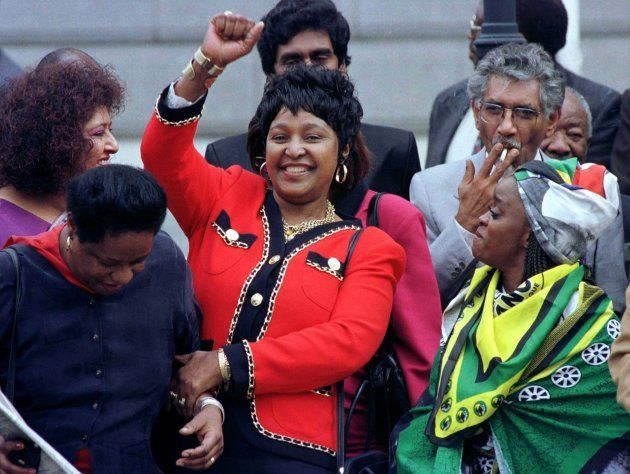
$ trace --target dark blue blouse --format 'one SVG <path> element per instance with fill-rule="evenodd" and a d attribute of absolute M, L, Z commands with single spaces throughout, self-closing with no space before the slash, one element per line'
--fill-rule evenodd
<path fill-rule="evenodd" d="M 174 354 L 191 352 L 198 347 L 198 321 L 193 296 L 191 276 L 183 254 L 166 234 L 159 233 L 145 267 L 125 288 L 115 295 L 95 297 L 67 281 L 53 266 L 34 249 L 18 244 L 22 298 L 18 310 L 16 338 L 16 372 L 14 404 L 29 425 L 72 463 L 78 449 L 88 448 L 94 473 L 145 473 L 157 471 L 151 456 L 149 442 L 153 421 L 166 399 L 173 366 Z M 0 382 L 5 386 L 15 298 L 15 271 L 8 255 L 0 252 Z"/>

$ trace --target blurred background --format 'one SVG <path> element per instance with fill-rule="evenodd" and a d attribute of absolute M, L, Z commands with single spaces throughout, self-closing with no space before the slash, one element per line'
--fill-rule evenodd
<path fill-rule="evenodd" d="M 126 85 L 128 93 L 126 109 L 114 119 L 114 132 L 120 143 L 120 150 L 113 161 L 140 165 L 139 141 L 158 94 L 168 83 L 176 78 L 201 42 L 209 18 L 215 13 L 228 10 L 258 19 L 275 4 L 275 0 L 124 0 L 0 0 L 0 45 L 17 63 L 26 68 L 34 66 L 43 55 L 56 48 L 70 46 L 84 50 L 103 63 L 110 63 Z M 421 161 L 424 160 L 429 116 L 434 97 L 444 88 L 468 76 L 471 72 L 466 34 L 478 0 L 334 0 L 349 22 L 352 33 L 349 49 L 352 61 L 348 71 L 355 83 L 368 122 L 411 130 L 417 135 Z M 622 91 L 630 87 L 630 0 L 565 0 L 569 15 L 569 43 L 559 57 L 564 66 L 589 78 Z M 258 54 L 254 53 L 229 66 L 214 86 L 206 105 L 197 140 L 198 149 L 202 152 L 209 141 L 228 135 L 244 132 L 260 98 L 264 81 Z M 187 245 L 175 223 L 170 218 L 165 227 L 185 249 Z"/>

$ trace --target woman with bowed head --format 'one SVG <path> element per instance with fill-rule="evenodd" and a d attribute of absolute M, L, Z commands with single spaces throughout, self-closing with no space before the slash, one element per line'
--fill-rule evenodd
<path fill-rule="evenodd" d="M 576 162 L 551 160 L 527 162 L 496 186 L 493 205 L 481 219 L 473 244 L 473 256 L 487 265 L 476 270 L 468 287 L 446 308 L 444 324 L 448 338 L 434 364 L 430 386 L 415 408 L 400 420 L 391 441 L 393 463 L 390 472 L 406 473 L 427 472 L 453 473 L 528 472 L 627 472 L 630 468 L 630 417 L 615 402 L 615 386 L 607 367 L 612 344 L 619 334 L 619 321 L 605 292 L 590 282 L 580 261 L 587 247 L 616 216 L 616 206 L 601 195 L 571 184 L 576 171 Z"/>
<path fill-rule="evenodd" d="M 386 332 L 395 286 L 404 269 L 404 251 L 385 234 L 372 226 L 357 234 L 360 223 L 337 214 L 328 196 L 336 188 L 350 188 L 361 180 L 368 166 L 365 150 L 357 140 L 362 110 L 349 80 L 338 71 L 298 67 L 269 81 L 249 129 L 249 149 L 260 149 L 260 155 L 254 159 L 259 176 L 235 166 L 225 170 L 208 165 L 192 144 L 207 91 L 225 67 L 251 51 L 264 25 L 227 12 L 213 17 L 201 47 L 183 71 L 183 76 L 161 94 L 142 141 L 142 159 L 166 190 L 170 208 L 190 241 L 189 262 L 194 275 L 195 293 L 205 316 L 202 325 L 202 339 L 213 339 L 216 351 L 191 353 L 177 377 L 177 395 L 185 407 L 193 407 L 202 392 L 217 389 L 226 411 L 223 454 L 216 459 L 211 472 L 328 472 L 335 467 L 337 444 L 336 384 L 364 365 L 375 352 Z"/>
<path fill-rule="evenodd" d="M 67 223 L 34 237 L 15 237 L 10 240 L 11 247 L 0 252 L 0 379 L 4 391 L 27 423 L 82 472 L 107 473 L 153 473 L 158 471 L 152 460 L 149 441 L 154 420 L 168 396 L 175 355 L 189 353 L 198 347 L 198 318 L 193 296 L 191 275 L 181 251 L 166 234 L 158 232 L 166 214 L 166 196 L 153 177 L 144 171 L 121 165 L 93 168 L 70 183 L 67 196 L 68 215 Z M 186 434 L 196 433 L 202 445 L 183 454 L 189 460 L 208 465 L 212 446 L 221 445 L 221 408 L 207 397 L 202 399 L 205 407 L 185 427 Z M 23 441 L 5 440 L 0 437 L 0 473 L 33 474 L 36 470 L 17 466 L 8 459 L 12 452 L 24 449 Z"/>
<path fill-rule="evenodd" d="M 81 59 L 44 62 L 33 70 L 8 81 L 0 95 L 0 213 L 0 246 L 12 235 L 35 235 L 49 229 L 66 210 L 66 190 L 70 180 L 89 169 L 107 162 L 118 149 L 118 145 L 112 133 L 112 116 L 123 107 L 124 88 L 110 69 L 102 67 L 86 55 Z"/>

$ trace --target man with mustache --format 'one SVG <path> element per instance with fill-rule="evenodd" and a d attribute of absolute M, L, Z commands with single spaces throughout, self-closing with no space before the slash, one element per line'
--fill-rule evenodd
<path fill-rule="evenodd" d="M 530 160 L 545 158 L 539 149 L 542 140 L 553 133 L 559 118 L 564 96 L 564 79 L 556 69 L 552 58 L 537 44 L 516 45 L 510 44 L 495 49 L 487 54 L 478 64 L 468 83 L 468 94 L 473 111 L 475 124 L 485 148 L 467 160 L 448 163 L 419 172 L 413 177 L 410 189 L 411 200 L 422 212 L 426 220 L 428 239 L 444 307 L 464 282 L 469 271 L 475 264 L 471 249 L 472 243 L 480 218 L 492 204 L 495 186 L 507 170 Z"/>
<path fill-rule="evenodd" d="M 428 147 L 425 167 L 429 168 L 447 162 L 460 160 L 477 149 L 477 135 L 473 122 L 473 118 L 466 95 L 466 81 L 460 81 L 439 93 L 432 106 L 428 138 Z M 620 119 L 620 96 L 618 92 L 602 84 L 597 83 L 564 68 L 559 62 L 555 62 L 556 67 L 565 77 L 566 85 L 574 88 L 584 96 L 592 112 L 593 136 L 586 161 L 601 164 L 612 170 L 620 179 L 623 187 L 625 174 L 630 178 L 630 170 L 611 168 L 611 151 Z M 539 43 L 556 61 L 556 54 L 565 46 L 568 26 L 568 14 L 562 0 L 516 0 L 516 19 L 519 31 L 528 43 Z M 484 2 L 479 0 L 475 13 L 472 18 L 468 35 L 469 45 L 469 57 L 474 66 L 478 60 L 474 42 L 479 36 L 484 19 Z"/>

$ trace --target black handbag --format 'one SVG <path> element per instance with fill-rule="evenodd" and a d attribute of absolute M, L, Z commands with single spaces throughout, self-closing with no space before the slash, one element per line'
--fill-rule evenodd
<path fill-rule="evenodd" d="M 376 435 L 383 445 L 387 446 L 390 432 L 398 421 L 410 408 L 405 379 L 396 354 L 393 348 L 394 335 L 391 320 L 386 335 L 375 355 L 368 364 L 368 378 L 367 393 L 370 411 L 370 425 L 373 431 L 368 431 L 365 448 L 366 453 L 370 448 L 371 436 Z M 384 193 L 379 193 L 373 196 L 368 207 L 367 225 L 379 227 L 379 202 Z M 360 394 L 358 390 L 355 399 Z"/>
<path fill-rule="evenodd" d="M 368 402 L 368 430 L 364 447 L 364 452 L 345 461 L 343 466 L 345 474 L 379 474 L 388 472 L 388 456 L 386 452 L 371 449 L 371 445 L 374 439 L 378 440 L 381 445 L 388 446 L 389 436 L 393 428 L 402 415 L 410 409 L 404 376 L 392 344 L 393 337 L 391 321 L 386 335 L 381 345 L 366 367 L 367 377 L 362 381 L 353 398 L 347 417 L 344 423 L 343 400 L 343 385 L 338 392 L 342 401 L 338 413 L 338 425 L 345 427 L 339 432 L 343 439 L 343 452 L 345 456 L 345 443 L 355 409 L 357 404 L 362 397 L 366 397 Z M 368 207 L 367 225 L 379 227 L 378 211 L 378 204 L 383 193 L 377 193 L 371 200 Z M 351 253 L 350 247 L 346 261 L 346 269 Z"/>
<path fill-rule="evenodd" d="M 337 459 L 337 473 L 343 474 L 345 472 L 345 441 L 346 437 L 344 419 L 344 382 L 341 380 L 335 384 L 337 400 Z M 344 268 L 344 272 L 347 267 L 363 229 L 360 229 L 353 234 L 349 243 Z"/>

